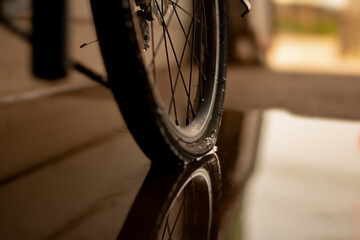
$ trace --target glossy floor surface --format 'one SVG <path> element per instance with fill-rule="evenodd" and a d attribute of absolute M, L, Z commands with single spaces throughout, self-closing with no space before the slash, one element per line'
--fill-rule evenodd
<path fill-rule="evenodd" d="M 265 114 L 258 155 L 257 169 L 248 186 L 245 198 L 243 221 L 243 239 L 253 240 L 270 239 L 360 239 L 360 161 L 359 142 L 360 122 L 298 116 L 283 111 L 273 110 Z"/>

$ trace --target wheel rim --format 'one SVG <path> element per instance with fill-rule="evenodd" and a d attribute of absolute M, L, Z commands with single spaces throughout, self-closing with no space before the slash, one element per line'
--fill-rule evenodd
<path fill-rule="evenodd" d="M 141 1 L 136 0 L 133 5 L 133 17 L 135 25 L 137 38 L 144 65 L 147 71 L 149 83 L 158 106 L 156 110 L 163 118 L 164 123 L 186 142 L 187 138 L 193 138 L 204 132 L 209 121 L 216 95 L 219 58 L 219 26 L 217 1 L 191 0 L 179 2 L 170 0 Z M 144 2 L 148 4 L 148 8 L 141 6 Z"/>

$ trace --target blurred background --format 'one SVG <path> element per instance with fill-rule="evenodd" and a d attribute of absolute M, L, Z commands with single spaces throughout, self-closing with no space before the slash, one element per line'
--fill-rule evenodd
<path fill-rule="evenodd" d="M 242 8 L 240 0 L 229 0 L 230 8 L 228 81 L 224 115 L 218 152 L 223 172 L 223 190 L 222 217 L 219 239 L 261 240 L 266 239 L 350 239 L 360 239 L 360 65 L 360 0 L 252 0 L 252 12 L 244 20 L 239 16 Z M 110 91 L 72 70 L 63 80 L 46 81 L 33 77 L 30 64 L 31 48 L 29 44 L 0 23 L 0 237 L 6 239 L 114 239 L 119 231 L 150 167 L 150 162 L 137 147 L 125 125 Z M 73 59 L 82 61 L 100 72 L 104 71 L 97 45 L 90 45 L 83 50 L 78 47 L 97 38 L 92 23 L 88 0 L 70 1 L 68 53 Z M 22 30 L 30 30 L 30 2 L 25 0 L 2 0 L 0 12 L 9 14 Z"/>
<path fill-rule="evenodd" d="M 231 39 L 232 52 L 229 78 L 232 77 L 231 67 L 240 66 L 251 70 L 243 70 L 240 74 L 246 79 L 244 84 L 240 84 L 242 97 L 238 97 L 236 102 L 228 101 L 232 106 L 238 104 L 244 109 L 264 109 L 257 153 L 255 170 L 245 189 L 243 197 L 243 207 L 238 209 L 240 215 L 229 239 L 360 239 L 360 225 L 359 200 L 360 173 L 359 138 L 360 127 L 359 116 L 360 31 L 358 29 L 360 18 L 360 2 L 356 0 L 272 0 L 252 0 L 253 10 L 245 23 L 239 24 L 235 9 L 231 14 L 232 31 L 236 36 Z M 258 71 L 253 74 L 246 71 Z"/>

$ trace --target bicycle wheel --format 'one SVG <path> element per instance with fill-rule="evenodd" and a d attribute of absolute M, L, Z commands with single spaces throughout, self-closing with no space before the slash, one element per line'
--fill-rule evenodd
<path fill-rule="evenodd" d="M 151 169 L 136 199 L 119 236 L 118 239 L 144 239 L 159 240 L 170 239 L 174 240 L 187 239 L 202 240 L 217 239 L 218 225 L 218 216 L 220 192 L 221 188 L 220 167 L 218 159 L 215 154 L 210 154 L 198 161 L 194 161 L 187 165 L 185 168 L 167 172 L 166 175 L 161 171 L 155 168 Z M 138 230 L 141 225 L 141 231 Z"/>
<path fill-rule="evenodd" d="M 163 162 L 170 158 L 189 160 L 202 156 L 214 147 L 221 119 L 225 87 L 226 61 L 227 5 L 225 0 L 130 0 L 114 1 L 92 0 L 92 11 L 100 45 L 108 75 L 109 85 L 112 90 L 129 129 L 140 147 L 153 162 Z"/>

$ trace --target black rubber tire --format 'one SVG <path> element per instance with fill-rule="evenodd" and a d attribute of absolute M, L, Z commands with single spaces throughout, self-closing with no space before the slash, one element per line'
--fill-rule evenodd
<path fill-rule="evenodd" d="M 193 161 L 185 167 L 167 171 L 166 174 L 160 168 L 152 167 L 133 205 L 118 237 L 119 240 L 144 239 L 154 240 L 161 239 L 175 239 L 213 240 L 217 239 L 218 232 L 219 208 L 221 185 L 221 173 L 218 159 L 215 154 L 210 154 L 197 161 Z M 163 234 L 165 230 L 168 235 L 169 229 L 164 229 L 164 223 L 172 210 L 174 214 L 169 224 L 174 224 L 174 216 L 178 216 L 178 208 L 182 211 L 179 215 L 178 219 L 183 223 L 174 227 L 169 225 L 172 234 L 171 238 Z M 185 205 L 182 199 L 184 190 L 187 194 Z"/>
<path fill-rule="evenodd" d="M 134 15 L 132 10 L 133 0 L 91 0 L 93 15 L 100 45 L 108 75 L 109 85 L 113 92 L 128 127 L 138 144 L 147 156 L 155 163 L 169 163 L 170 159 L 178 159 L 178 161 L 189 161 L 202 156 L 211 150 L 215 145 L 222 114 L 225 88 L 226 71 L 227 23 L 228 15 L 227 0 L 214 0 L 210 3 L 218 7 L 218 17 L 214 16 L 216 20 L 216 30 L 218 34 L 216 39 L 217 59 L 217 68 L 213 70 L 214 90 L 209 108 L 204 113 L 198 114 L 197 119 L 203 119 L 202 126 L 195 130 L 191 127 L 180 128 L 170 121 L 167 113 L 160 110 L 158 99 L 152 88 L 147 71 L 144 66 L 140 47 L 139 38 L 134 21 Z"/>

